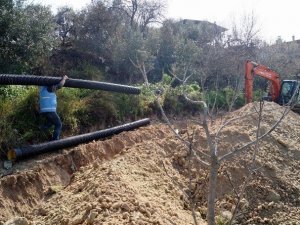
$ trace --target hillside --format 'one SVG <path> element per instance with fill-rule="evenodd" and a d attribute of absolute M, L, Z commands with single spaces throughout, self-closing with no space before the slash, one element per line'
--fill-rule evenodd
<path fill-rule="evenodd" d="M 11 173 L 2 177 L 0 181 L 0 223 L 13 224 L 155 224 L 165 225 L 180 224 L 194 224 L 188 198 L 192 196 L 196 203 L 196 216 L 199 224 L 205 224 L 207 184 L 208 184 L 207 169 L 195 163 L 190 168 L 188 149 L 180 142 L 166 125 L 154 121 L 151 125 L 117 135 L 109 139 L 96 141 L 56 153 L 49 153 L 16 163 Z M 247 176 L 250 182 L 246 185 L 245 192 L 237 219 L 237 224 L 300 224 L 300 199 L 299 195 L 300 185 L 300 115 L 290 112 L 274 131 L 259 143 L 259 149 L 255 169 L 251 177 L 248 171 L 252 160 L 253 146 L 232 160 L 222 164 L 219 175 L 217 213 L 223 217 L 230 216 L 236 199 L 236 193 Z M 209 124 L 213 136 L 223 122 L 231 118 L 241 118 L 225 126 L 220 134 L 219 153 L 223 154 L 254 139 L 256 132 L 257 116 L 254 109 L 257 104 L 250 104 L 224 117 L 217 119 Z M 194 134 L 193 146 L 207 152 L 206 137 L 201 127 L 186 120 L 175 121 L 174 127 L 186 139 Z M 267 131 L 279 117 L 283 108 L 273 103 L 266 103 L 261 131 Z M 1 175 L 8 172 L 1 170 Z M 246 117 L 241 116 L 252 113 Z"/>

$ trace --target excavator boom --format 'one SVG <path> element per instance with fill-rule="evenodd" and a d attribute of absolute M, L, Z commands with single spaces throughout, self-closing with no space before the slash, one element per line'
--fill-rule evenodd
<path fill-rule="evenodd" d="M 252 61 L 248 60 L 245 65 L 245 92 L 246 102 L 249 103 L 253 101 L 253 84 L 254 76 L 256 75 L 264 78 L 270 81 L 271 84 L 270 89 L 270 93 L 271 100 L 276 102 L 277 101 L 280 94 L 281 82 L 278 74 L 274 71 L 267 67 L 263 65 L 258 64 Z"/>

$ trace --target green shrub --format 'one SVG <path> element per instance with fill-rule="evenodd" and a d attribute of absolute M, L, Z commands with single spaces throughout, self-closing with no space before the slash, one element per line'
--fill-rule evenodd
<path fill-rule="evenodd" d="M 77 78 L 82 79 L 93 80 L 102 81 L 105 76 L 105 74 L 99 67 L 91 65 L 85 62 L 83 62 L 79 67 L 75 69 L 70 71 L 70 74 L 72 74 L 72 78 Z"/>
<path fill-rule="evenodd" d="M 267 96 L 267 93 L 261 90 L 257 90 L 253 92 L 253 101 L 259 101 L 265 96 Z"/>
<path fill-rule="evenodd" d="M 79 129 L 79 123 L 80 118 L 78 118 L 77 114 L 86 108 L 84 98 L 80 98 L 86 95 L 86 93 L 82 93 L 83 89 L 67 88 L 63 88 L 57 92 L 58 104 L 57 109 L 58 113 L 61 118 L 63 125 L 63 131 L 64 131 L 70 135 L 70 134 L 77 133 Z"/>
<path fill-rule="evenodd" d="M 205 99 L 209 108 L 211 109 L 213 108 L 216 110 L 223 110 L 227 111 L 229 108 L 229 106 L 234 99 L 233 108 L 238 108 L 244 105 L 245 102 L 243 93 L 239 93 L 236 99 L 234 100 L 236 93 L 235 94 L 236 91 L 229 87 L 219 90 L 210 90 L 204 93 Z"/>
<path fill-rule="evenodd" d="M 169 113 L 174 114 L 178 114 L 183 111 L 184 105 L 181 99 L 179 99 L 179 95 L 178 95 L 173 91 L 171 91 L 166 93 L 165 98 L 163 103 L 163 107 L 166 112 Z"/>
<path fill-rule="evenodd" d="M 2 155 L 5 155 L 6 151 L 14 146 L 16 142 L 17 136 L 14 131 L 11 121 L 8 119 L 12 110 L 13 106 L 10 101 L 10 100 L 5 99 L 2 95 L 2 98 L 0 98 L 0 118 L 1 116 L 0 125 L 0 157 L 2 157 Z"/>
<path fill-rule="evenodd" d="M 221 215 L 217 215 L 219 216 L 216 216 L 216 224 L 219 225 L 228 225 L 229 224 L 229 220 L 228 219 L 221 216 Z"/>
<path fill-rule="evenodd" d="M 94 91 L 89 95 L 85 97 L 82 101 L 81 99 L 83 107 L 76 114 L 82 131 L 90 129 L 94 130 L 96 129 L 100 129 L 104 128 L 108 126 L 112 126 L 115 122 L 117 117 L 117 110 L 113 96 L 113 95 L 107 92 L 99 91 Z"/>
<path fill-rule="evenodd" d="M 155 104 L 155 100 L 157 99 L 163 107 L 166 112 L 170 114 L 192 114 L 200 110 L 201 106 L 194 104 L 192 104 L 186 100 L 183 96 L 184 93 L 183 86 L 172 87 L 168 84 L 171 82 L 165 74 L 165 79 L 160 83 L 152 84 L 148 87 L 142 88 L 142 92 L 139 98 L 140 100 L 140 108 L 143 115 L 148 114 L 159 113 L 156 105 Z M 200 88 L 196 83 L 191 85 L 187 85 L 185 92 L 187 93 L 188 97 L 194 100 L 200 100 L 201 98 Z"/>
<path fill-rule="evenodd" d="M 219 91 L 211 90 L 212 91 L 208 91 L 205 93 L 205 97 L 207 104 L 210 109 L 215 108 L 220 109 L 224 109 L 225 111 L 226 105 L 226 99 L 224 93 L 223 93 Z"/>
<path fill-rule="evenodd" d="M 5 155 L 6 151 L 16 146 L 21 142 L 20 140 L 20 136 L 18 132 L 16 127 L 13 127 L 12 121 L 10 116 L 13 111 L 14 105 L 10 103 L 12 102 L 9 100 L 0 99 L 0 118 L 1 116 L 0 125 L 0 155 Z"/>
<path fill-rule="evenodd" d="M 172 77 L 167 74 L 163 74 L 162 80 L 162 84 L 165 85 L 171 85 L 172 81 Z"/>
<path fill-rule="evenodd" d="M 236 108 L 238 108 L 244 105 L 245 103 L 244 93 L 241 92 L 237 93 L 236 92 L 238 91 L 230 87 L 227 87 L 223 89 L 224 92 L 227 105 L 228 106 L 233 100 L 234 102 L 233 107 Z"/>
<path fill-rule="evenodd" d="M 14 85 L 2 85 L 4 86 L 0 86 L 0 98 L 3 99 L 11 99 L 22 95 L 22 93 L 29 87 L 24 86 Z"/>
<path fill-rule="evenodd" d="M 139 96 L 135 95 L 120 94 L 116 94 L 114 98 L 117 111 L 117 119 L 121 121 L 136 120 L 140 116 L 144 116 L 143 105 L 142 107 L 141 102 Z"/>
<path fill-rule="evenodd" d="M 15 130 L 16 130 L 19 137 L 20 142 L 25 144 L 27 143 L 31 143 L 35 140 L 39 140 L 39 132 L 37 132 L 38 128 L 39 115 L 38 108 L 38 93 L 36 87 L 26 87 L 20 92 L 18 96 L 13 98 L 11 110 L 7 115 L 7 120 L 13 128 Z"/>

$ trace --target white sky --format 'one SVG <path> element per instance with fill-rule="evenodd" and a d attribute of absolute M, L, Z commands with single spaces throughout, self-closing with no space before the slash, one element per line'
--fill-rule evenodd
<path fill-rule="evenodd" d="M 168 0 L 167 18 L 184 19 L 206 20 L 228 28 L 230 28 L 233 20 L 237 21 L 242 19 L 243 15 L 249 15 L 253 14 L 257 21 L 257 27 L 260 31 L 260 37 L 267 41 L 275 41 L 279 35 L 283 40 L 288 41 L 292 40 L 292 36 L 294 35 L 296 39 L 300 39 L 300 19 L 299 17 L 300 1 L 296 0 L 286 0 L 282 1 L 278 0 Z M 47 5 L 51 5 L 54 11 L 58 7 L 66 5 L 70 6 L 76 10 L 78 10 L 91 2 L 91 0 L 31 0 L 34 2 L 41 3 Z"/>

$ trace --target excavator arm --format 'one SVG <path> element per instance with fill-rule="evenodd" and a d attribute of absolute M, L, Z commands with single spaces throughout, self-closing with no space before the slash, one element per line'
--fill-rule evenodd
<path fill-rule="evenodd" d="M 270 92 L 271 100 L 276 102 L 277 101 L 280 94 L 281 82 L 278 74 L 274 71 L 267 67 L 248 60 L 245 65 L 245 92 L 246 102 L 249 103 L 253 101 L 253 84 L 254 76 L 256 75 L 264 78 L 270 81 L 271 85 L 270 86 Z"/>

